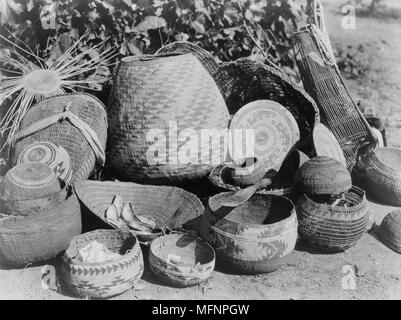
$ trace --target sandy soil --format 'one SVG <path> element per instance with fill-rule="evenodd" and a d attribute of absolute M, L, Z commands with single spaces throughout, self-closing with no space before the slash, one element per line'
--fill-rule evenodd
<path fill-rule="evenodd" d="M 142 280 L 135 288 L 114 299 L 337 299 L 401 299 L 401 256 L 383 245 L 377 237 L 377 228 L 374 227 L 370 232 L 365 234 L 355 247 L 343 253 L 333 254 L 324 254 L 310 249 L 299 244 L 291 255 L 288 264 L 276 272 L 258 276 L 248 276 L 230 275 L 217 270 L 208 282 L 198 287 L 183 289 L 175 289 L 161 285 L 153 276 L 147 267 Z M 334 47 L 342 47 L 363 45 L 365 49 L 364 54 L 370 69 L 364 77 L 356 80 L 347 80 L 356 99 L 362 99 L 374 106 L 378 114 L 386 119 L 388 140 L 390 145 L 401 147 L 401 61 L 401 20 L 389 19 L 385 20 L 357 17 L 357 25 L 355 30 L 342 30 L 341 25 L 342 16 L 338 14 L 342 0 L 330 1 L 324 1 L 328 30 Z M 74 299 L 63 287 L 60 291 L 46 290 L 41 287 L 42 265 L 21 270 L 0 270 L 0 298 L 17 299 Z M 384 216 L 394 208 L 370 202 L 376 225 L 380 224 Z M 344 266 L 350 266 L 355 274 L 356 288 L 349 290 L 343 288 Z M 400 1 L 391 0 L 384 3 L 401 8 Z"/>

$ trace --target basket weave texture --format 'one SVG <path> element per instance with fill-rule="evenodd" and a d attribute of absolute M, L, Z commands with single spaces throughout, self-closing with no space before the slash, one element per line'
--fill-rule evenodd
<path fill-rule="evenodd" d="M 222 206 L 224 200 L 233 192 L 219 194 L 209 199 L 208 206 L 203 217 L 201 228 L 201 235 L 212 244 L 216 252 L 217 264 L 228 270 L 243 274 L 254 274 L 274 271 L 282 265 L 290 252 L 295 248 L 298 224 L 294 206 L 291 201 L 283 197 L 257 194 L 244 204 L 234 209 Z"/>
<path fill-rule="evenodd" d="M 214 269 L 215 263 L 215 254 L 213 248 L 203 240 L 195 236 L 186 234 L 171 234 L 159 238 L 152 242 L 149 252 L 149 258 L 150 266 L 155 275 L 164 282 L 173 286 L 180 287 L 186 287 L 195 285 L 203 282 L 210 278 Z M 168 260 L 171 256 L 178 257 L 181 260 L 174 264 Z"/>
<path fill-rule="evenodd" d="M 65 201 L 59 205 L 48 210 L 40 215 L 34 215 L 26 217 L 18 216 L 2 216 L 0 219 L 0 263 L 8 266 L 19 267 L 23 267 L 27 265 L 45 261 L 55 257 L 62 251 L 66 249 L 73 237 L 80 234 L 82 230 L 80 206 L 77 197 L 73 194 Z"/>
<path fill-rule="evenodd" d="M 218 71 L 214 74 L 214 78 L 227 104 L 230 114 L 234 114 L 243 106 L 251 102 L 258 100 L 272 100 L 279 103 L 289 110 L 296 120 L 301 134 L 301 139 L 306 138 L 313 129 L 314 125 L 320 121 L 318 108 L 310 96 L 301 88 L 295 85 L 286 75 L 275 68 L 244 58 L 234 62 L 224 63 L 220 65 Z"/>
<path fill-rule="evenodd" d="M 367 157 L 366 180 L 369 187 L 378 199 L 383 201 L 388 204 L 397 206 L 401 206 L 401 149 L 391 148 L 377 148 L 375 151 L 370 153 Z"/>
<path fill-rule="evenodd" d="M 343 251 L 355 245 L 365 232 L 368 224 L 369 212 L 368 203 L 363 190 L 354 186 L 350 191 L 345 193 L 345 197 L 352 206 L 346 207 L 332 207 L 326 204 L 317 203 L 305 195 L 299 198 L 297 204 L 297 210 L 299 225 L 299 234 L 307 243 L 314 247 L 327 251 Z"/>
<path fill-rule="evenodd" d="M 206 176 L 212 168 L 212 164 L 219 164 L 225 160 L 227 151 L 223 143 L 215 139 L 208 143 L 201 143 L 201 129 L 208 129 L 226 130 L 228 126 L 229 116 L 224 100 L 212 78 L 192 53 L 183 55 L 132 57 L 122 59 L 117 71 L 110 97 L 108 157 L 110 165 L 122 180 L 146 182 L 153 184 L 172 184 Z M 179 134 L 185 129 L 194 131 L 197 149 L 185 159 L 176 156 L 181 147 L 186 143 L 187 138 Z M 157 140 L 159 147 L 157 156 L 152 148 Z M 148 137 L 157 130 L 163 137 Z M 157 139 L 167 139 L 167 143 Z M 170 129 L 177 124 L 177 129 Z M 178 142 L 173 142 L 176 137 Z"/>
<path fill-rule="evenodd" d="M 72 176 L 68 183 L 73 184 L 77 181 L 87 179 L 94 172 L 96 163 L 96 157 L 93 150 L 81 131 L 67 120 L 64 120 L 53 124 L 46 128 L 21 139 L 16 143 L 15 150 L 14 161 L 16 161 L 21 152 L 28 146 L 37 141 L 48 141 L 65 148 L 69 155 L 72 171 Z M 102 102 L 95 97 L 91 95 L 83 93 L 76 93 L 51 97 L 41 101 L 30 109 L 21 121 L 20 130 L 27 128 L 39 121 L 46 118 L 63 113 L 67 105 L 70 105 L 69 110 L 90 126 L 96 132 L 97 136 L 101 143 L 104 151 L 106 146 L 107 134 L 107 112 Z"/>
<path fill-rule="evenodd" d="M 202 64 L 207 71 L 212 75 L 216 72 L 218 68 L 218 64 L 211 53 L 200 47 L 190 42 L 181 41 L 177 41 L 170 44 L 165 45 L 156 52 L 156 55 L 177 54 L 185 54 L 190 53 L 194 55 Z"/>
<path fill-rule="evenodd" d="M 382 240 L 388 247 L 397 252 L 401 254 L 401 209 L 392 212 L 387 215 L 383 220 L 380 226 L 380 235 Z"/>
<path fill-rule="evenodd" d="M 105 213 L 107 209 L 112 203 L 113 199 L 116 195 L 120 195 L 125 203 L 130 202 L 135 214 L 152 217 L 155 220 L 157 228 L 167 228 L 174 229 L 202 215 L 204 208 L 199 199 L 193 194 L 177 187 L 163 186 L 142 185 L 134 183 L 122 182 L 83 181 L 75 184 L 75 190 L 78 197 L 91 212 L 106 222 L 105 217 Z"/>
<path fill-rule="evenodd" d="M 59 180 L 51 169 L 42 163 L 30 163 L 28 164 L 21 164 L 14 167 L 7 172 L 4 178 L 0 182 L 0 212 L 4 214 L 15 215 L 23 215 L 25 216 L 30 214 L 49 210 L 53 206 L 57 205 L 66 199 L 67 192 L 63 182 Z"/>
<path fill-rule="evenodd" d="M 129 232 L 125 232 L 114 230 L 98 230 L 80 235 L 74 238 L 63 256 L 62 267 L 62 275 L 64 281 L 72 292 L 80 296 L 95 298 L 105 298 L 117 295 L 122 293 L 133 287 L 137 281 L 141 278 L 144 270 L 144 265 L 142 253 L 139 243 L 135 236 Z M 80 249 L 92 241 L 96 241 L 103 244 L 110 250 L 115 253 L 121 254 L 121 258 L 111 261 L 103 263 L 88 263 L 78 262 L 74 259 Z"/>

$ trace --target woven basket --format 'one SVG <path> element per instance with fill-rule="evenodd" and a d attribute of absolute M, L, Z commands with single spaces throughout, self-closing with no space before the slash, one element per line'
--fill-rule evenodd
<path fill-rule="evenodd" d="M 77 181 L 87 179 L 96 168 L 96 163 L 101 166 L 101 160 L 97 161 L 94 151 L 81 131 L 68 120 L 62 120 L 44 129 L 22 138 L 16 144 L 15 149 L 14 162 L 17 160 L 21 152 L 27 147 L 37 141 L 48 141 L 61 146 L 67 151 L 70 157 L 70 162 L 72 170 L 72 175 L 69 184 L 73 184 Z M 21 121 L 20 130 L 24 130 L 41 120 L 57 115 L 62 114 L 69 105 L 69 111 L 77 116 L 94 130 L 101 144 L 104 151 L 106 145 L 107 135 L 107 115 L 106 110 L 102 102 L 92 95 L 80 93 L 75 94 L 61 95 L 45 99 L 32 107 Z"/>
<path fill-rule="evenodd" d="M 363 146 L 372 135 L 369 125 L 356 104 L 353 100 L 337 67 L 334 56 L 330 57 L 333 61 L 327 63 L 328 58 L 322 54 L 322 47 L 332 54 L 331 48 L 327 48 L 323 44 L 318 41 L 319 37 L 315 35 L 316 28 L 309 26 L 306 29 L 294 34 L 292 38 L 294 45 L 294 50 L 299 72 L 301 76 L 305 90 L 309 93 L 316 102 L 321 114 L 321 122 L 327 126 L 333 133 L 340 144 L 346 158 L 348 171 L 351 171 L 356 161 L 357 153 L 360 147 Z M 328 37 L 323 38 L 331 47 Z"/>
<path fill-rule="evenodd" d="M 388 247 L 397 252 L 401 254 L 401 210 L 395 210 L 387 215 L 383 220 L 380 226 L 380 236 L 382 240 Z"/>
<path fill-rule="evenodd" d="M 311 195 L 320 195 L 324 194 L 329 195 L 338 195 L 351 189 L 352 185 L 352 181 L 351 176 L 346 167 L 336 160 L 323 156 L 318 156 L 304 163 L 297 172 L 295 176 L 295 185 L 299 191 Z"/>
<path fill-rule="evenodd" d="M 203 240 L 193 235 L 185 234 L 171 234 L 159 238 L 152 242 L 149 252 L 149 260 L 151 269 L 157 277 L 167 284 L 177 287 L 187 287 L 196 285 L 205 281 L 211 277 L 215 264 L 215 254 L 213 248 Z"/>
<path fill-rule="evenodd" d="M 194 55 L 202 64 L 212 77 L 215 72 L 216 72 L 218 68 L 218 64 L 212 55 L 212 54 L 197 45 L 190 42 L 182 41 L 177 41 L 160 48 L 154 55 L 178 54 L 185 54 L 190 53 Z"/>
<path fill-rule="evenodd" d="M 201 235 L 212 244 L 216 252 L 217 264 L 223 269 L 243 274 L 255 274 L 274 271 L 284 264 L 289 253 L 295 248 L 298 224 L 294 206 L 288 198 L 256 194 L 248 202 L 234 209 L 220 205 L 232 192 L 219 194 L 209 199 L 208 206 L 202 220 Z"/>
<path fill-rule="evenodd" d="M 80 206 L 76 196 L 72 194 L 67 200 L 43 213 L 39 216 L 35 215 L 27 217 L 15 216 L 4 216 L 0 218 L 0 263 L 8 266 L 17 267 L 23 267 L 27 265 L 45 261 L 55 257 L 62 251 L 66 249 L 73 237 L 80 234 L 82 228 Z"/>
<path fill-rule="evenodd" d="M 208 143 L 202 143 L 202 129 L 226 130 L 228 126 L 229 116 L 225 103 L 214 81 L 201 64 L 191 53 L 182 55 L 131 57 L 122 59 L 118 68 L 110 98 L 110 109 L 109 120 L 110 126 L 108 147 L 109 155 L 109 164 L 122 180 L 146 182 L 153 184 L 175 184 L 206 176 L 214 166 L 226 160 L 226 146 L 218 139 Z M 194 135 L 196 148 L 189 156 L 180 154 L 188 146 L 186 133 Z"/>
<path fill-rule="evenodd" d="M 229 178 L 229 182 L 236 186 L 248 186 L 253 184 L 260 180 L 265 176 L 266 170 L 261 162 L 256 158 L 245 158 L 247 159 L 242 159 L 238 161 L 233 161 L 233 167 L 227 167 L 227 174 Z"/>
<path fill-rule="evenodd" d="M 366 230 L 368 222 L 369 214 L 368 203 L 363 190 L 355 186 L 344 195 L 348 201 L 353 206 L 347 207 L 335 207 L 325 204 L 317 203 L 305 195 L 297 200 L 297 209 L 299 225 L 299 234 L 306 242 L 312 246 L 323 250 L 336 252 L 345 250 L 355 245 Z"/>
<path fill-rule="evenodd" d="M 78 197 L 89 210 L 105 222 L 108 223 L 105 219 L 105 213 L 107 209 L 112 203 L 113 199 L 116 195 L 120 195 L 124 202 L 130 202 L 132 206 L 134 213 L 138 215 L 150 216 L 155 220 L 157 229 L 163 229 L 168 228 L 171 230 L 179 227 L 186 223 L 191 221 L 202 215 L 204 208 L 201 202 L 195 195 L 180 188 L 165 186 L 160 186 L 142 185 L 133 183 L 115 182 L 81 181 L 75 185 L 75 190 Z M 149 238 L 141 233 L 135 233 L 138 237 L 140 241 L 146 242 L 162 234 L 160 232 Z"/>
<path fill-rule="evenodd" d="M 70 245 L 63 256 L 62 267 L 62 272 L 63 280 L 71 291 L 76 295 L 94 298 L 106 298 L 120 294 L 132 288 L 141 277 L 144 270 L 144 263 L 141 249 L 137 238 L 129 232 L 125 232 L 114 230 L 96 230 L 76 237 L 72 240 Z M 96 241 L 103 244 L 112 252 L 121 254 L 121 258 L 116 260 L 103 263 L 89 263 L 77 262 L 75 258 L 81 248 L 82 248 L 92 241 Z"/>
<path fill-rule="evenodd" d="M 401 149 L 391 148 L 377 148 L 376 150 L 367 155 L 366 164 L 367 164 L 366 171 L 366 180 L 370 190 L 379 199 L 390 205 L 401 206 Z"/>
<path fill-rule="evenodd" d="M 247 59 L 240 59 L 234 62 L 226 63 L 221 64 L 218 70 L 213 76 L 226 102 L 230 114 L 234 114 L 243 106 L 253 101 L 266 99 L 275 101 L 279 103 L 289 110 L 296 120 L 301 133 L 301 139 L 305 138 L 312 132 L 314 125 L 320 121 L 319 116 L 319 112 L 312 98 L 301 88 L 295 85 L 286 75 L 275 68 Z"/>
<path fill-rule="evenodd" d="M 59 204 L 66 199 L 67 192 L 63 182 L 59 180 L 51 169 L 42 163 L 31 163 L 27 164 L 21 164 L 14 167 L 7 172 L 4 178 L 0 183 L 0 212 L 4 214 L 26 216 L 35 213 L 46 211 Z"/>

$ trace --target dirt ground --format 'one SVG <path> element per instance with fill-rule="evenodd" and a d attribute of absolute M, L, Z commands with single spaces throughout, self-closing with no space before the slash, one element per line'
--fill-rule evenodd
<path fill-rule="evenodd" d="M 135 288 L 114 299 L 252 299 L 401 299 L 401 255 L 394 252 L 381 243 L 377 237 L 377 228 L 373 227 L 371 231 L 365 234 L 356 246 L 345 252 L 334 254 L 324 254 L 299 245 L 291 254 L 289 264 L 272 273 L 256 276 L 248 276 L 230 275 L 220 271 L 215 271 L 212 278 L 206 283 L 198 287 L 182 289 L 174 289 L 160 284 L 152 275 L 150 269 L 146 268 L 143 278 Z M 342 17 L 339 13 L 343 0 L 324 0 L 328 32 L 335 48 L 358 47 L 361 43 L 364 48 L 363 56 L 369 69 L 365 75 L 356 80 L 347 80 L 354 96 L 374 106 L 378 114 L 385 118 L 389 145 L 401 147 L 401 20 L 393 18 L 383 19 L 357 17 L 355 30 L 342 30 L 341 25 Z M 59 292 L 43 289 L 41 285 L 42 266 L 19 270 L 0 270 L 0 299 L 75 299 L 62 288 Z M 394 208 L 370 202 L 376 225 L 380 224 L 384 216 Z M 355 289 L 344 287 L 343 283 L 348 267 L 355 276 Z M 401 1 L 389 0 L 383 2 L 391 7 L 390 11 L 394 12 L 401 9 Z"/>

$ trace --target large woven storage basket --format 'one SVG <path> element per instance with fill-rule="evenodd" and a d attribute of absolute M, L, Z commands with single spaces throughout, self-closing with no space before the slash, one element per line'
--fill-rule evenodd
<path fill-rule="evenodd" d="M 219 139 L 201 144 L 202 129 L 226 130 L 228 126 L 229 116 L 224 100 L 212 78 L 193 54 L 179 55 L 132 57 L 122 59 L 117 71 L 110 97 L 109 131 L 108 152 L 110 165 L 121 179 L 156 184 L 172 184 L 206 176 L 214 165 L 221 163 L 225 160 L 227 148 Z M 182 157 L 180 155 L 184 145 L 188 143 L 186 134 L 193 134 L 195 149 Z"/>
<path fill-rule="evenodd" d="M 64 281 L 72 292 L 80 296 L 95 298 L 106 298 L 120 294 L 132 288 L 141 277 L 144 270 L 144 263 L 141 249 L 138 241 L 134 235 L 128 232 L 124 232 L 115 230 L 98 230 L 80 235 L 74 238 L 63 256 L 62 265 L 62 275 Z M 120 259 L 102 263 L 87 263 L 76 261 L 75 257 L 81 249 L 92 241 L 96 241 L 104 245 L 113 252 L 121 255 Z"/>
<path fill-rule="evenodd" d="M 299 234 L 303 240 L 312 246 L 321 250 L 334 252 L 343 251 L 353 246 L 362 236 L 367 228 L 369 217 L 369 209 L 364 190 L 354 186 L 351 190 L 345 193 L 345 197 L 352 206 L 344 207 L 333 207 L 327 204 L 317 203 L 305 195 L 299 198 L 297 204 L 297 210 L 299 225 Z"/>
<path fill-rule="evenodd" d="M 234 209 L 222 206 L 224 199 L 234 193 L 228 192 L 219 194 L 210 198 L 201 223 L 201 234 L 214 248 L 216 252 L 216 263 L 220 268 L 241 274 L 256 274 L 274 271 L 286 263 L 289 253 L 294 249 L 297 239 L 297 231 L 298 227 L 297 218 L 294 206 L 291 201 L 284 197 L 256 194 L 244 204 Z"/>
<path fill-rule="evenodd" d="M 75 115 L 92 129 L 96 140 L 99 141 L 99 149 L 104 152 L 107 138 L 107 113 L 105 107 L 102 102 L 92 95 L 81 93 L 62 95 L 48 98 L 41 101 L 30 109 L 22 120 L 20 127 L 20 134 L 44 119 L 59 115 L 62 119 L 62 114 L 68 111 Z M 96 168 L 96 164 L 101 165 L 103 161 L 100 157 L 96 155 L 94 150 L 81 130 L 67 119 L 56 122 L 43 129 L 22 137 L 16 142 L 14 160 L 15 162 L 25 147 L 29 146 L 36 141 L 48 141 L 61 146 L 68 152 L 72 169 L 72 176 L 68 183 L 73 184 L 77 181 L 87 179 Z"/>
<path fill-rule="evenodd" d="M 318 108 L 312 98 L 301 88 L 297 86 L 283 73 L 276 68 L 262 64 L 258 62 L 243 58 L 236 61 L 222 64 L 214 75 L 214 78 L 227 104 L 230 114 L 234 114 L 243 106 L 253 101 L 266 99 L 275 101 L 279 103 L 289 110 L 296 120 L 301 133 L 301 139 L 305 138 L 312 132 L 314 125 L 320 121 Z"/>
<path fill-rule="evenodd" d="M 179 227 L 188 222 L 194 221 L 203 214 L 204 208 L 200 200 L 193 194 L 177 187 L 163 186 L 142 185 L 134 183 L 124 182 L 81 181 L 75 185 L 75 190 L 78 197 L 87 208 L 94 214 L 105 222 L 108 223 L 104 216 L 107 209 L 112 203 L 115 196 L 120 195 L 124 203 L 131 203 L 133 210 L 136 215 L 142 215 L 151 217 L 155 220 L 157 229 L 162 229 L 166 228 L 173 229 Z"/>
<path fill-rule="evenodd" d="M 80 206 L 77 197 L 73 194 L 65 201 L 59 205 L 48 210 L 40 215 L 34 215 L 26 217 L 20 216 L 10 216 L 0 215 L 0 264 L 15 267 L 23 267 L 27 265 L 45 261 L 54 257 L 67 248 L 73 237 L 79 235 L 82 230 Z"/>

